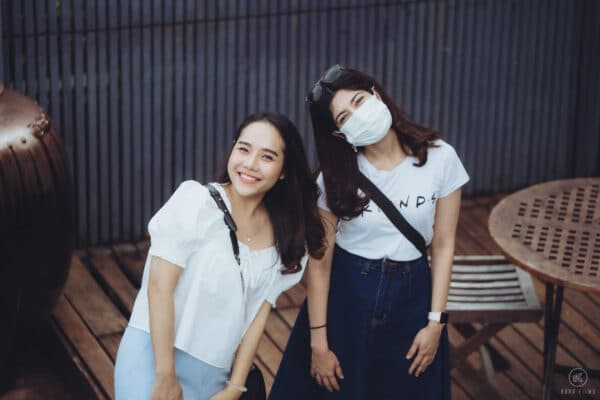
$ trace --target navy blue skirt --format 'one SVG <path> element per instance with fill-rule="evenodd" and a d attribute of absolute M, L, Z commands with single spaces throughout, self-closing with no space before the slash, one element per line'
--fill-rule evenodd
<path fill-rule="evenodd" d="M 302 306 L 291 334 L 272 388 L 269 400 L 361 400 L 372 399 L 385 400 L 410 399 L 445 400 L 450 398 L 449 352 L 447 328 L 443 329 L 438 350 L 432 364 L 418 377 L 407 374 L 412 361 L 405 358 L 417 332 L 428 324 L 427 314 L 430 310 L 431 296 L 431 271 L 426 258 L 405 262 L 394 262 L 387 260 L 369 260 L 350 253 L 336 245 L 333 258 L 328 306 L 327 334 L 329 346 L 338 358 L 345 378 L 339 381 L 341 390 L 330 393 L 310 376 L 310 363 L 311 357 L 309 324 L 306 301 Z"/>

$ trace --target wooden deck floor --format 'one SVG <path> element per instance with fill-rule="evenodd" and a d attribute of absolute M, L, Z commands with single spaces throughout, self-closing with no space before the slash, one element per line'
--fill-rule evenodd
<path fill-rule="evenodd" d="M 127 322 L 139 284 L 149 242 L 139 242 L 80 250 L 72 257 L 72 266 L 64 294 L 60 299 L 53 315 L 55 332 L 84 379 L 98 398 L 112 398 L 114 360 L 120 339 Z M 541 395 L 543 324 L 542 320 L 533 324 L 513 324 L 500 331 L 489 343 L 496 369 L 495 378 L 501 399 L 540 399 Z M 600 370 L 600 296 L 587 294 L 567 289 L 565 293 L 557 356 L 558 363 Z M 263 371 L 270 388 L 298 310 L 305 296 L 304 287 L 299 284 L 279 297 L 277 308 L 272 311 L 258 351 L 257 363 Z M 491 239 L 487 229 L 488 213 L 501 196 L 463 199 L 456 251 L 456 255 L 500 254 L 500 250 Z M 477 375 L 466 374 L 455 369 L 452 373 L 452 393 L 454 399 L 479 399 L 487 395 L 484 383 Z M 596 391 L 589 395 L 561 395 L 561 389 L 572 389 L 567 380 L 567 372 L 554 375 L 555 397 L 569 399 L 600 398 L 600 379 L 591 379 L 584 388 Z M 467 358 L 468 366 L 478 370 L 482 363 L 476 352 Z M 453 326 L 449 326 L 450 341 L 455 344 L 461 341 L 461 337 Z M 534 279 L 535 288 L 542 303 L 544 299 L 544 285 Z"/>

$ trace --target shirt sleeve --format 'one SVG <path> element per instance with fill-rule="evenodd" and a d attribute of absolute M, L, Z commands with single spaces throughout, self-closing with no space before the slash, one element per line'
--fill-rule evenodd
<path fill-rule="evenodd" d="M 278 270 L 274 272 L 274 276 L 272 282 L 268 291 L 266 300 L 275 308 L 277 299 L 280 295 L 280 294 L 289 289 L 298 283 L 299 283 L 304 273 L 308 259 L 308 254 L 305 254 L 300 263 L 302 268 L 302 270 L 295 273 L 287 274 L 283 274 Z"/>
<path fill-rule="evenodd" d="M 199 183 L 191 180 L 182 183 L 163 206 L 159 209 L 149 222 L 148 227 L 151 243 L 148 253 L 166 260 L 184 269 L 188 258 L 198 247 L 215 217 L 216 213 L 207 206 L 206 198 L 208 190 Z"/>
<path fill-rule="evenodd" d="M 439 197 L 442 198 L 447 196 L 468 182 L 470 178 L 455 150 L 451 145 L 445 144 L 447 152 L 444 162 L 443 171 L 443 177 Z"/>
<path fill-rule="evenodd" d="M 320 193 L 317 202 L 318 207 L 326 211 L 330 211 L 329 207 L 327 205 L 327 201 L 325 189 L 323 176 L 322 172 L 320 172 L 316 180 L 317 186 L 319 187 Z"/>

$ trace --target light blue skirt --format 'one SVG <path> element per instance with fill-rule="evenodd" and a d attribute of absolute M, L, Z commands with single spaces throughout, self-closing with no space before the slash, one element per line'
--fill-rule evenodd
<path fill-rule="evenodd" d="M 118 350 L 115 368 L 115 400 L 146 400 L 150 399 L 155 376 L 155 367 L 150 334 L 142 330 L 128 326 L 125 331 Z M 206 400 L 224 388 L 229 377 L 229 370 L 212 366 L 176 348 L 174 352 L 176 376 L 182 388 L 184 400 Z"/>

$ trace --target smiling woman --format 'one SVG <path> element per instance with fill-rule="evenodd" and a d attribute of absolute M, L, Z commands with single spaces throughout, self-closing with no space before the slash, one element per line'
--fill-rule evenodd
<path fill-rule="evenodd" d="M 191 180 L 182 183 L 172 196 L 152 218 L 148 225 L 151 241 L 140 290 L 128 325 L 119 348 L 115 369 L 115 393 L 117 399 L 174 399 L 189 398 L 205 400 L 238 399 L 245 390 L 245 383 L 271 307 L 275 305 L 277 297 L 300 280 L 308 257 L 322 258 L 324 230 L 317 211 L 318 189 L 311 176 L 298 131 L 285 116 L 274 113 L 260 113 L 248 117 L 237 131 L 226 169 L 218 183 L 211 184 L 215 190 L 215 196 L 235 222 L 237 242 L 224 221 L 223 214 L 206 186 Z"/>

